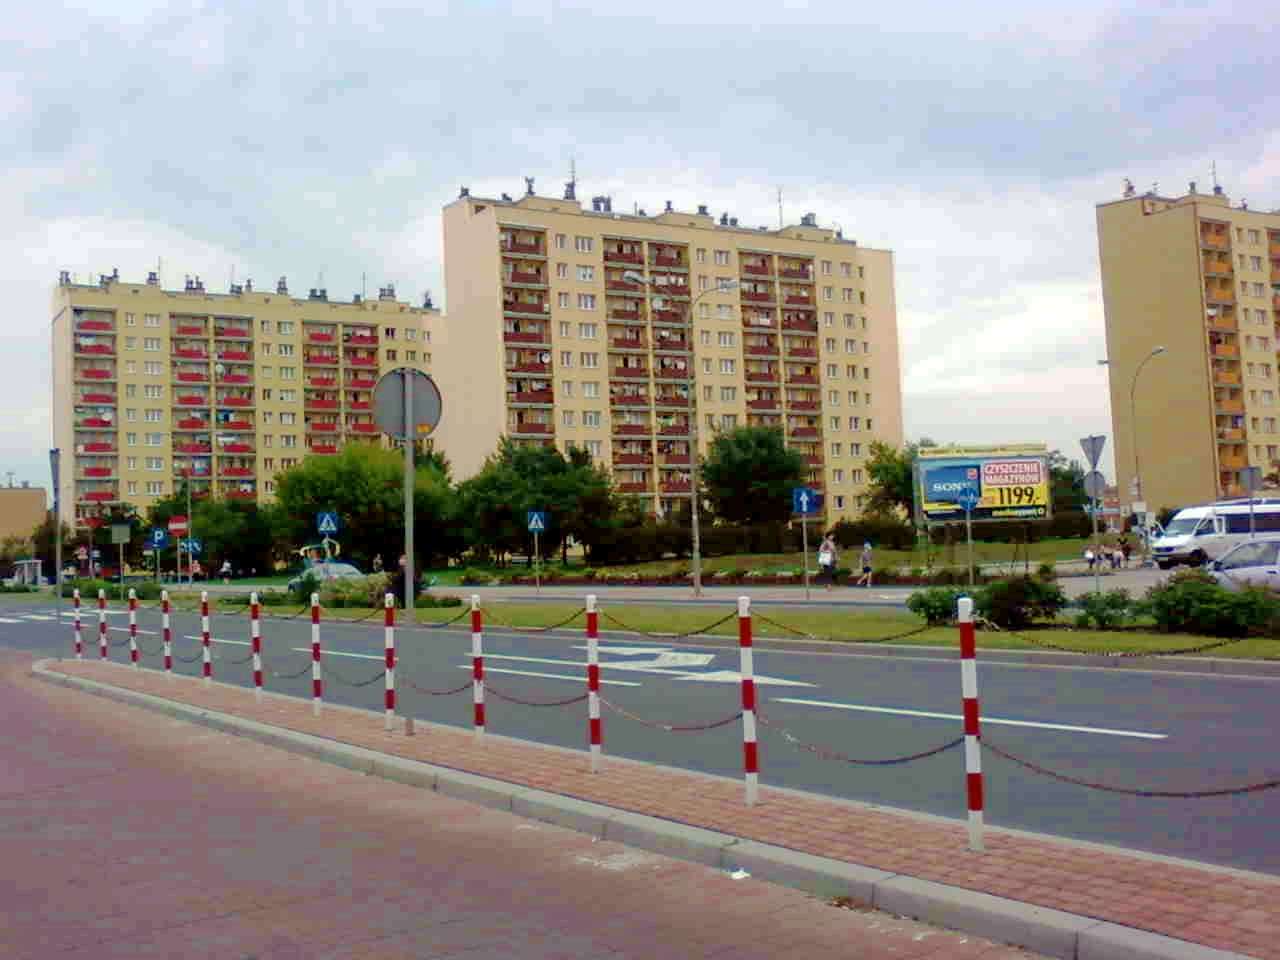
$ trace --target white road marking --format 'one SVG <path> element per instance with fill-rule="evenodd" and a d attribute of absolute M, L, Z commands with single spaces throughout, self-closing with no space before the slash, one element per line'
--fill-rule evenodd
<path fill-rule="evenodd" d="M 30 621 L 52 621 L 56 619 L 55 617 L 38 614 L 27 614 L 23 618 Z"/>
<path fill-rule="evenodd" d="M 21 620 L 17 619 L 6 618 L 0 617 L 0 623 L 7 624 L 17 624 L 22 622 Z"/>
<path fill-rule="evenodd" d="M 723 670 L 704 673 L 683 673 L 679 679 L 713 683 L 740 683 L 742 679 L 740 672 Z M 814 687 L 815 684 L 758 674 L 753 674 L 754 683 L 759 686 L 779 686 Z"/>
<path fill-rule="evenodd" d="M 139 628 L 137 630 L 138 635 L 149 635 L 154 636 L 159 634 L 156 631 Z M 108 630 L 116 632 L 129 633 L 129 627 L 109 627 Z"/>
<path fill-rule="evenodd" d="M 667 647 L 649 647 L 617 646 L 602 643 L 599 647 L 599 653 L 610 653 L 625 656 L 641 656 L 645 655 L 654 656 L 669 652 L 671 648 Z M 574 645 L 572 649 L 587 650 L 586 645 Z"/>
<path fill-rule="evenodd" d="M 385 661 L 385 653 L 375 655 L 322 649 L 322 657 L 333 656 L 340 656 L 381 661 Z M 301 652 L 309 654 L 312 652 L 311 647 L 302 648 L 296 647 L 291 649 L 295 652 Z"/>
<path fill-rule="evenodd" d="M 568 676 L 532 671 L 527 671 L 490 667 L 486 662 L 485 673 L 507 674 L 570 681 L 585 685 L 585 676 Z M 601 685 L 614 686 L 639 687 L 641 683 L 628 681 L 612 680 L 602 678 L 600 681 Z M 458 665 L 458 669 L 470 671 L 474 668 L 470 665 Z M 486 654 L 486 661 L 491 658 Z"/>
<path fill-rule="evenodd" d="M 715 671 L 707 673 L 694 673 L 675 665 L 683 662 L 689 666 L 704 666 L 714 659 L 714 654 L 708 655 L 678 653 L 669 655 L 670 661 L 663 660 L 661 655 L 654 660 L 639 663 L 625 662 L 601 662 L 601 669 L 663 675 L 682 680 L 694 680 L 716 683 L 736 683 L 741 681 L 740 673 L 731 671 Z M 551 664 L 582 668 L 583 663 L 559 659 L 506 655 L 485 654 L 485 660 L 501 660 Z M 815 684 L 760 675 L 755 675 L 754 680 L 760 685 L 811 687 Z M 672 666 L 664 666 L 669 662 Z"/>
<path fill-rule="evenodd" d="M 250 641 L 226 639 L 211 637 L 210 642 L 216 644 L 230 644 L 244 646 L 250 646 Z M 199 641 L 203 638 L 199 635 L 185 635 L 186 639 Z"/>
<path fill-rule="evenodd" d="M 1168 734 L 1124 730 L 1002 718 L 983 715 L 980 719 L 981 724 L 989 724 L 1026 727 L 1153 740 L 1168 739 Z M 950 720 L 963 720 L 963 715 L 957 714 L 923 711 L 901 708 L 892 708 L 785 697 L 770 698 L 775 702 L 875 713 Z"/>

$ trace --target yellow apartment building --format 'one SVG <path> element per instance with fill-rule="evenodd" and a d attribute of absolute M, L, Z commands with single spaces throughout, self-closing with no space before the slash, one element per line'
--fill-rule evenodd
<path fill-rule="evenodd" d="M 45 521 L 47 514 L 46 493 L 44 489 L 25 486 L 0 487 L 0 540 L 10 537 L 18 537 L 25 540 Z"/>
<path fill-rule="evenodd" d="M 1119 492 L 1125 506 L 1141 499 L 1150 511 L 1243 494 L 1240 470 L 1257 465 L 1265 477 L 1280 466 L 1278 351 L 1280 346 L 1280 214 L 1234 206 L 1218 186 L 1211 194 L 1198 193 L 1194 181 L 1185 197 L 1170 198 L 1126 189 L 1124 198 L 1096 207 Z"/>
<path fill-rule="evenodd" d="M 750 423 L 777 427 L 807 460 L 809 484 L 826 492 L 827 522 L 856 515 L 867 486 L 865 463 L 873 439 L 900 446 L 903 435 L 893 253 L 860 246 L 806 214 L 801 223 L 780 229 L 744 227 L 726 214 L 715 220 L 704 206 L 693 213 L 668 208 L 656 214 L 614 212 L 610 197 L 594 197 L 588 209 L 576 200 L 570 183 L 561 199 L 535 196 L 531 183 L 523 198 L 480 198 L 465 190 L 443 210 L 448 364 L 437 364 L 447 411 L 438 439 L 462 477 L 476 471 L 504 434 L 520 443 L 583 447 L 610 470 L 619 490 L 666 514 L 691 496 L 690 467 L 694 441 L 704 454 L 716 430 Z"/>
<path fill-rule="evenodd" d="M 252 283 L 233 284 L 227 293 L 209 292 L 198 279 L 186 281 L 183 291 L 162 289 L 154 273 L 143 283 L 122 282 L 116 274 L 102 276 L 97 284 L 77 283 L 64 271 L 53 296 L 52 323 L 54 445 L 63 451 L 60 484 L 65 516 L 77 524 L 124 501 L 144 510 L 158 498 L 174 493 L 189 474 L 194 494 L 264 501 L 273 494 L 273 476 L 309 455 L 333 455 L 344 442 L 382 442 L 372 415 L 372 391 L 382 371 L 412 365 L 430 373 L 438 312 L 397 300 L 393 287 L 382 288 L 377 298 L 330 301 L 325 290 L 311 290 L 305 298 L 292 296 L 283 277 L 272 290 L 254 290 Z"/>

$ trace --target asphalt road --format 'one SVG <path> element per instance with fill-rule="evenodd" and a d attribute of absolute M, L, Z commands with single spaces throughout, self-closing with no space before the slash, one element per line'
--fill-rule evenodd
<path fill-rule="evenodd" d="M 1280 777 L 1280 764 L 1271 750 L 1280 720 L 1279 679 L 985 663 L 979 668 L 984 740 L 1058 772 L 1123 787 L 1193 791 L 1254 783 Z M 754 657 L 764 725 L 760 733 L 762 779 L 768 783 L 955 817 L 964 816 L 964 758 L 959 748 L 904 765 L 860 766 L 799 748 L 781 734 L 829 752 L 865 759 L 888 759 L 942 745 L 960 735 L 960 677 L 956 661 L 794 651 L 765 645 Z M 1061 783 L 1018 768 L 986 751 L 987 811 L 991 823 L 1280 874 L 1280 789 L 1204 799 L 1133 797 Z M 738 651 L 714 644 L 635 640 L 602 642 L 602 695 L 610 702 L 651 722 L 680 725 L 714 722 L 739 710 Z M 498 693 L 534 701 L 571 697 L 584 689 L 584 641 L 581 633 L 517 634 L 493 629 L 485 637 L 489 729 L 496 733 L 582 748 L 586 732 L 585 704 L 533 708 L 500 699 Z M 467 726 L 471 715 L 469 692 L 435 697 L 414 688 L 447 689 L 467 683 L 471 636 L 459 630 L 399 630 L 401 710 L 434 721 Z M 741 729 L 739 722 L 698 734 L 655 730 L 606 708 L 604 715 L 605 752 L 730 776 L 740 775 Z M 334 622 L 323 625 L 327 698 L 372 709 L 381 707 L 382 629 L 375 623 L 352 625 Z M 70 655 L 71 623 L 57 623 L 47 606 L 0 602 L 0 644 L 50 655 Z M 269 688 L 309 697 L 308 675 L 291 680 L 273 676 L 307 669 L 308 623 L 265 619 L 262 624 Z M 214 616 L 215 676 L 229 682 L 249 684 L 248 646 L 248 622 L 244 616 Z M 175 657 L 192 657 L 199 651 L 197 615 L 174 614 Z M 159 651 L 159 614 L 142 611 L 139 636 L 145 649 Z M 108 617 L 113 644 L 124 641 L 126 618 L 119 609 Z M 97 655 L 94 613 L 85 611 L 86 654 Z M 198 673 L 199 663 L 177 665 L 182 673 Z M 127 648 L 116 646 L 111 658 L 126 661 Z M 158 669 L 158 655 L 143 662 Z"/>

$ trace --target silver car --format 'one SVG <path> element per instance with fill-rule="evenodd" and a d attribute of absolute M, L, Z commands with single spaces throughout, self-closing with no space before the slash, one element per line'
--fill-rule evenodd
<path fill-rule="evenodd" d="M 310 573 L 314 573 L 319 581 L 362 577 L 366 575 L 353 565 L 345 562 L 321 561 L 310 565 L 298 576 L 291 579 L 287 585 L 287 589 L 294 590 L 299 586 L 303 577 Z"/>
<path fill-rule="evenodd" d="M 1219 584 L 1229 589 L 1238 590 L 1247 586 L 1260 587 L 1280 592 L 1280 537 L 1258 538 L 1240 544 L 1210 564 L 1210 573 Z"/>

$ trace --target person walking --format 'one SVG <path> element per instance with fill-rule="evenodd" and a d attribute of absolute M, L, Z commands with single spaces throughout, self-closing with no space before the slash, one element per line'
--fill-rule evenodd
<path fill-rule="evenodd" d="M 864 546 L 860 556 L 861 568 L 861 574 L 857 582 L 858 586 L 865 586 L 869 588 L 872 584 L 872 547 L 869 541 L 864 543 Z"/>
<path fill-rule="evenodd" d="M 817 558 L 820 577 L 826 577 L 826 590 L 829 591 L 834 587 L 836 563 L 838 558 L 838 550 L 832 537 L 829 533 L 823 540 L 818 549 Z"/>
<path fill-rule="evenodd" d="M 1119 546 L 1122 556 L 1123 567 L 1128 568 L 1130 558 L 1132 551 L 1132 544 L 1127 533 L 1121 533 L 1119 540 Z"/>

